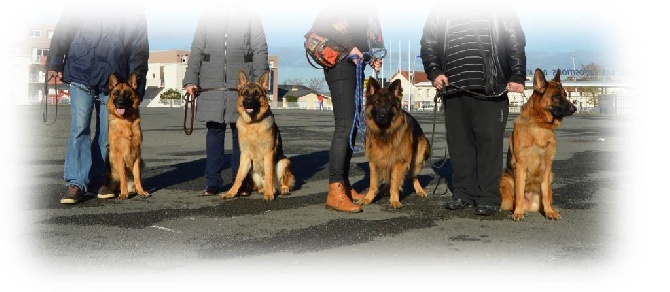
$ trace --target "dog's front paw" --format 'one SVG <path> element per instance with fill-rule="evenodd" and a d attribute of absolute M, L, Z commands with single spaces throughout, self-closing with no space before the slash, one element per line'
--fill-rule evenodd
<path fill-rule="evenodd" d="M 372 198 L 368 198 L 365 194 L 364 197 L 361 199 L 355 202 L 356 203 L 359 205 L 367 205 L 371 204 L 371 203 L 373 199 Z"/>
<path fill-rule="evenodd" d="M 523 213 L 516 213 L 516 212 L 512 215 L 512 219 L 515 221 L 523 221 L 525 218 L 525 214 Z"/>
<path fill-rule="evenodd" d="M 390 204 L 391 208 L 396 209 L 402 208 L 402 204 L 398 201 L 391 201 Z"/>
<path fill-rule="evenodd" d="M 270 193 L 266 193 L 265 195 L 264 193 L 264 200 L 267 201 L 273 201 L 275 198 L 274 194 Z"/>
<path fill-rule="evenodd" d="M 553 209 L 550 211 L 545 213 L 545 217 L 548 219 L 555 220 L 559 220 L 561 217 L 558 211 L 559 210 Z"/>
<path fill-rule="evenodd" d="M 128 199 L 128 193 L 120 193 L 118 197 L 119 200 L 124 200 Z"/>
<path fill-rule="evenodd" d="M 290 195 L 290 188 L 287 186 L 282 186 L 280 191 L 280 195 Z"/>
<path fill-rule="evenodd" d="M 230 192 L 222 193 L 220 196 L 221 199 L 231 199 L 235 197 L 236 197 L 237 193 L 229 191 Z"/>
<path fill-rule="evenodd" d="M 427 194 L 421 185 L 418 181 L 419 180 L 415 180 L 414 184 L 414 188 L 415 192 L 418 196 L 423 198 L 427 197 Z"/>

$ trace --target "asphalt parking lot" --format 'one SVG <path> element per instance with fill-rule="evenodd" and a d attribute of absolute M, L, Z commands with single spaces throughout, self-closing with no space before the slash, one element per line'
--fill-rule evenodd
<path fill-rule="evenodd" d="M 54 125 L 42 124 L 39 106 L 23 106 L 18 114 L 30 133 L 20 139 L 19 171 L 28 178 L 18 182 L 19 188 L 33 190 L 22 195 L 18 203 L 19 239 L 22 243 L 14 256 L 21 261 L 21 270 L 40 275 L 30 287 L 58 289 L 79 281 L 92 288 L 156 285 L 167 289 L 177 287 L 200 288 L 215 286 L 225 290 L 227 286 L 309 288 L 328 290 L 371 288 L 450 288 L 444 282 L 454 281 L 453 287 L 468 287 L 480 280 L 490 281 L 483 287 L 498 290 L 514 287 L 525 290 L 545 287 L 605 286 L 624 279 L 611 279 L 619 270 L 623 236 L 616 214 L 619 207 L 614 198 L 624 195 L 620 183 L 627 173 L 620 163 L 625 150 L 625 140 L 619 129 L 626 127 L 624 119 L 616 116 L 578 115 L 566 118 L 557 133 L 558 147 L 554 165 L 554 199 L 563 219 L 553 222 L 534 212 L 522 222 L 512 222 L 510 213 L 500 212 L 490 217 L 474 216 L 472 208 L 453 212 L 443 207 L 450 194 L 448 189 L 449 163 L 437 168 L 446 157 L 442 118 L 433 119 L 433 111 L 413 112 L 433 144 L 432 164 L 427 165 L 419 179 L 429 194 L 427 198 L 418 198 L 408 186 L 401 195 L 402 209 L 390 209 L 388 195 L 380 196 L 361 213 L 349 214 L 326 210 L 328 147 L 332 130 L 332 111 L 274 109 L 284 142 L 284 152 L 290 157 L 297 182 L 291 195 L 267 202 L 258 194 L 229 200 L 200 196 L 204 184 L 205 124 L 196 122 L 192 136 L 183 133 L 184 110 L 176 108 L 142 108 L 143 156 L 146 163 L 144 185 L 153 195 L 147 198 L 132 197 L 128 200 L 101 200 L 92 196 L 77 205 L 60 205 L 58 194 L 64 190 L 62 175 L 69 124 L 69 107 L 60 107 Z M 359 152 L 352 159 L 351 180 L 356 190 L 363 191 L 368 187 L 365 153 Z M 503 284 L 511 277 L 521 277 L 525 284 Z M 224 171 L 225 188 L 230 187 L 230 171 Z M 510 115 L 506 136 L 510 133 L 514 115 Z"/>

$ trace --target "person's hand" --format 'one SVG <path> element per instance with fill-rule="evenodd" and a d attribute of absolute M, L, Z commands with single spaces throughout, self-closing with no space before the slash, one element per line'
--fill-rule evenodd
<path fill-rule="evenodd" d="M 448 85 L 448 77 L 445 77 L 447 76 L 443 74 L 439 74 L 433 81 L 433 85 L 436 89 L 441 90 L 443 86 L 444 85 Z"/>
<path fill-rule="evenodd" d="M 374 71 L 379 72 L 383 64 L 383 60 L 378 58 L 374 58 L 370 63 L 370 65 Z"/>
<path fill-rule="evenodd" d="M 190 95 L 195 97 L 197 95 L 198 91 L 198 87 L 195 85 L 190 84 L 186 86 L 186 92 Z"/>
<path fill-rule="evenodd" d="M 54 71 L 48 71 L 47 74 L 47 79 L 56 78 L 58 78 L 58 80 L 62 80 L 62 72 Z"/>
<path fill-rule="evenodd" d="M 510 93 L 511 92 L 523 93 L 526 85 L 514 82 L 508 82 L 507 85 L 507 89 Z"/>
<path fill-rule="evenodd" d="M 354 63 L 354 64 L 358 65 L 358 62 L 363 60 L 363 53 L 356 47 L 354 47 L 350 52 L 348 56 L 350 57 L 355 55 L 359 57 L 357 58 L 352 58 L 352 60 Z"/>

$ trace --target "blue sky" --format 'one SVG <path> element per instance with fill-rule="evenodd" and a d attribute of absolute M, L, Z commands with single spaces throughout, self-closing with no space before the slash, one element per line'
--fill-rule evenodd
<path fill-rule="evenodd" d="M 616 47 L 615 30 L 612 26 L 617 13 L 608 12 L 597 6 L 591 7 L 583 2 L 576 6 L 567 6 L 571 1 L 562 2 L 567 4 L 551 8 L 531 6 L 532 1 L 511 1 L 518 13 L 526 34 L 528 66 L 529 70 L 540 67 L 547 70 L 556 68 L 573 69 L 573 53 L 575 68 L 580 69 L 582 64 L 597 63 L 623 77 L 626 70 L 623 64 L 619 64 L 617 56 L 622 53 L 612 49 Z M 317 9 L 289 5 L 300 1 L 283 1 L 287 5 L 258 10 L 264 22 L 270 54 L 279 56 L 280 69 L 279 76 L 280 82 L 289 78 L 303 78 L 320 77 L 322 73 L 307 64 L 302 47 L 303 35 L 309 27 Z M 392 72 L 397 72 L 399 62 L 403 70 L 407 70 L 410 62 L 412 69 L 421 70 L 420 62 L 415 63 L 411 56 L 418 55 L 422 26 L 431 7 L 422 0 L 419 7 L 402 7 L 398 5 L 378 6 L 386 44 L 391 53 L 385 60 L 384 74 L 388 76 Z M 163 11 L 147 11 L 152 50 L 175 49 L 189 49 L 192 33 L 197 22 L 197 14 L 190 17 L 183 17 L 175 10 L 167 9 Z M 168 19 L 181 19 L 178 21 L 168 21 Z M 398 45 L 401 51 L 398 58 Z M 449 1 L 443 1 L 447 6 Z"/>
<path fill-rule="evenodd" d="M 532 1 L 519 0 L 510 2 L 518 13 L 526 34 L 527 44 L 528 71 L 538 67 L 548 70 L 557 68 L 573 69 L 573 54 L 575 68 L 580 69 L 582 65 L 594 62 L 615 73 L 617 78 L 624 78 L 628 70 L 619 57 L 624 54 L 618 50 L 616 33 L 620 12 L 613 4 L 603 7 L 596 2 L 567 0 L 558 5 L 539 5 Z M 306 79 L 323 76 L 321 71 L 310 67 L 305 58 L 302 47 L 303 35 L 309 27 L 318 8 L 304 6 L 305 1 L 285 0 L 278 4 L 270 4 L 260 1 L 257 10 L 261 15 L 266 33 L 270 54 L 279 56 L 279 81 L 294 78 Z M 389 55 L 386 59 L 382 75 L 387 76 L 397 71 L 400 64 L 402 70 L 408 70 L 408 63 L 412 63 L 411 69 L 422 70 L 419 59 L 415 64 L 412 56 L 418 55 L 422 27 L 428 12 L 436 7 L 431 0 L 418 2 L 414 6 L 404 6 L 394 1 L 380 5 L 373 1 L 359 2 L 353 1 L 339 4 L 366 9 L 378 8 Z M 214 5 L 212 1 L 197 0 L 185 2 L 139 0 L 132 2 L 144 6 L 147 17 L 151 50 L 189 49 L 199 14 L 205 9 Z M 33 11 L 33 21 L 55 23 L 60 13 L 57 7 L 50 11 Z M 447 10 L 452 1 L 440 1 L 440 6 Z M 219 1 L 217 5 L 231 5 L 236 1 Z M 368 3 L 362 8 L 361 3 Z"/>

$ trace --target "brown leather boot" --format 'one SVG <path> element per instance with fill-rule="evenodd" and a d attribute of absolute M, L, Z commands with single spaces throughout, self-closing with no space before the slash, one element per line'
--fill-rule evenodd
<path fill-rule="evenodd" d="M 350 196 L 353 201 L 357 201 L 363 199 L 365 196 L 359 193 L 353 188 L 348 180 L 346 182 L 345 180 L 346 187 L 350 194 Z"/>
<path fill-rule="evenodd" d="M 329 191 L 327 196 L 326 205 L 326 209 L 331 209 L 337 211 L 351 213 L 361 212 L 362 208 L 358 205 L 353 203 L 350 199 L 346 192 L 345 185 L 341 182 L 329 183 Z"/>

